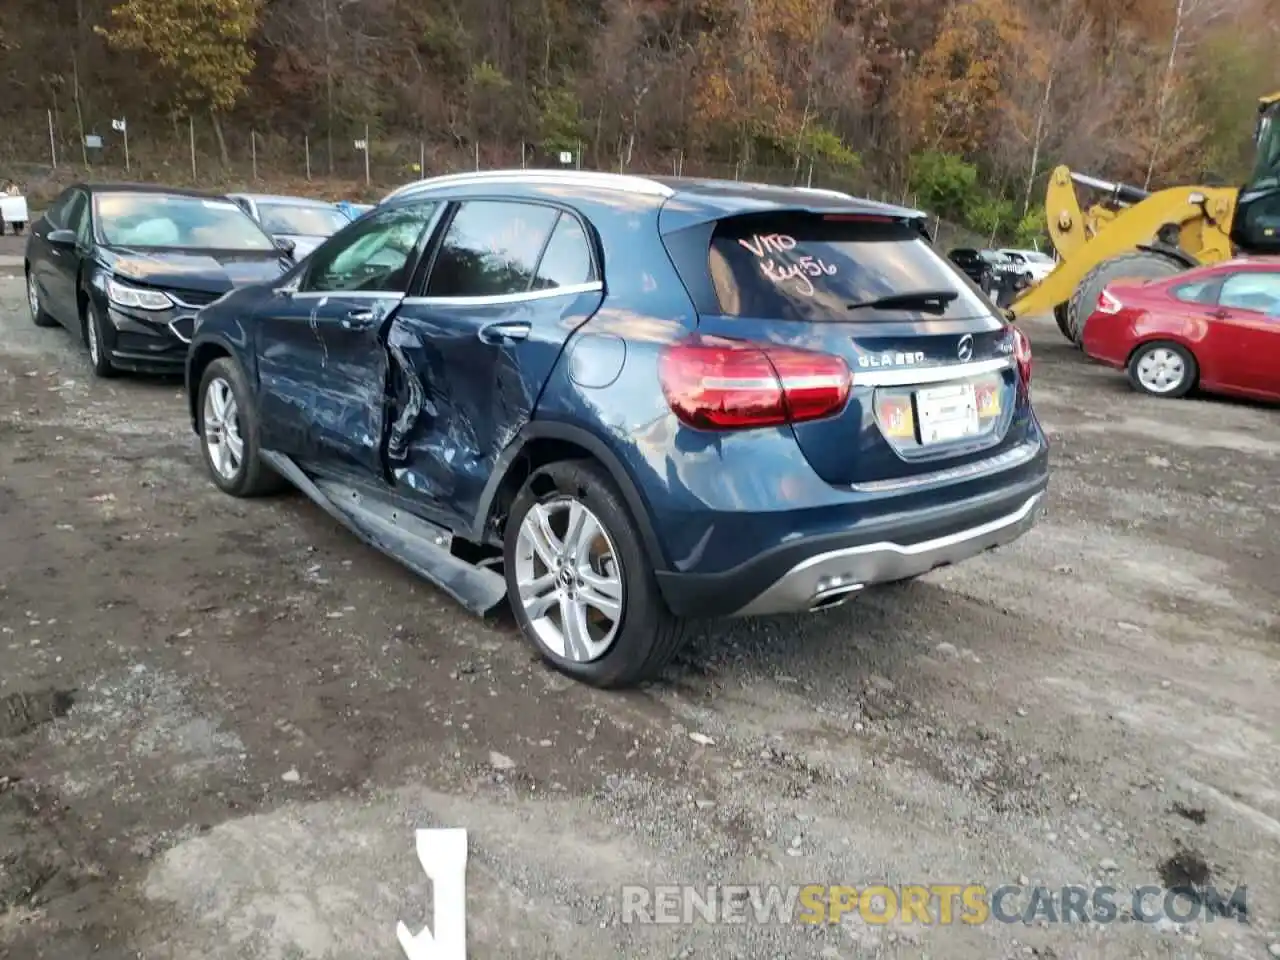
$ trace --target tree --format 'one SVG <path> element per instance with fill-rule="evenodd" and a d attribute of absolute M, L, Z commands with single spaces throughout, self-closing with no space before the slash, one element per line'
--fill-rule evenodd
<path fill-rule="evenodd" d="M 113 48 L 148 55 L 175 83 L 174 104 L 190 109 L 198 107 L 209 110 L 224 166 L 230 162 L 218 114 L 232 108 L 246 92 L 245 81 L 256 63 L 250 43 L 258 27 L 264 0 L 126 0 L 111 11 L 111 26 L 97 28 Z"/>

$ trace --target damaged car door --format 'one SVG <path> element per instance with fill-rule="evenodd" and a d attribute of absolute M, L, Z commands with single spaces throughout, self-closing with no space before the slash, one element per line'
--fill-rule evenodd
<path fill-rule="evenodd" d="M 303 462 L 318 463 L 383 476 L 381 445 L 385 426 L 388 361 L 383 339 L 385 327 L 403 299 L 440 205 L 427 201 L 384 211 L 338 233 L 315 252 L 299 276 L 276 292 L 257 324 L 260 403 L 265 445 Z"/>
<path fill-rule="evenodd" d="M 426 277 L 399 309 L 387 333 L 388 349 L 401 373 L 396 390 L 396 415 L 388 430 L 387 459 L 396 485 L 428 499 L 439 514 L 463 525 L 473 522 L 483 489 L 500 451 L 526 423 L 567 339 L 597 310 L 603 297 L 596 256 L 585 224 L 570 210 L 539 202 L 469 198 L 455 205 Z"/>

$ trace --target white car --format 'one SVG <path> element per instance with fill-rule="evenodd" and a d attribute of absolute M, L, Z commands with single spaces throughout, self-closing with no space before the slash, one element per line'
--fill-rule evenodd
<path fill-rule="evenodd" d="M 1033 250 L 1003 248 L 998 251 L 1014 262 L 1018 272 L 1032 283 L 1039 283 L 1052 272 L 1056 266 L 1056 261 L 1048 254 Z"/>
<path fill-rule="evenodd" d="M 297 197 L 234 193 L 227 196 L 259 223 L 266 232 L 277 240 L 288 240 L 293 246 L 292 255 L 299 260 L 306 256 L 330 236 L 352 221 L 334 203 Z"/>

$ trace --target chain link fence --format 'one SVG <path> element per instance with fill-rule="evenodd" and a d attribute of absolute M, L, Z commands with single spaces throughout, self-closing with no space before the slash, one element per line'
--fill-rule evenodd
<path fill-rule="evenodd" d="M 396 186 L 420 178 L 475 169 L 566 167 L 642 174 L 705 177 L 835 189 L 888 202 L 915 206 L 912 196 L 890 194 L 872 182 L 863 170 L 800 157 L 787 166 L 745 165 L 679 151 L 672 155 L 622 155 L 594 149 L 587 143 L 570 144 L 566 150 L 548 150 L 534 143 L 474 142 L 443 143 L 401 137 L 381 137 L 368 127 L 352 137 L 287 135 L 178 118 L 169 123 L 130 124 L 126 118 L 86 124 L 81 136 L 81 121 L 49 111 L 43 131 L 31 122 L 0 126 L 0 180 L 14 179 L 38 208 L 75 180 L 146 182 L 211 189 L 285 193 L 375 202 Z M 989 238 L 935 216 L 929 226 L 939 248 L 988 246 Z"/>

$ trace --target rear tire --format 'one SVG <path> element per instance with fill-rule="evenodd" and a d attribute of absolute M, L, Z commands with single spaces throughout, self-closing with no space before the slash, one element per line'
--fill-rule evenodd
<path fill-rule="evenodd" d="M 593 461 L 579 460 L 552 463 L 533 472 L 517 496 L 507 519 L 504 537 L 504 565 L 511 608 L 523 635 L 547 663 L 574 679 L 600 688 L 624 688 L 657 678 L 685 641 L 687 621 L 671 614 L 662 597 L 635 522 L 607 472 Z"/>
<path fill-rule="evenodd" d="M 1183 264 L 1161 254 L 1143 251 L 1115 256 L 1102 262 L 1089 271 L 1081 281 L 1068 304 L 1068 338 L 1080 347 L 1085 323 L 1096 308 L 1099 297 L 1107 286 L 1118 281 L 1157 279 L 1183 272 L 1186 268 Z"/>
<path fill-rule="evenodd" d="M 1198 365 L 1193 355 L 1179 344 L 1167 341 L 1155 341 L 1142 344 L 1130 356 L 1127 371 L 1131 385 L 1137 391 L 1161 398 L 1181 398 L 1191 391 L 1198 379 Z"/>

